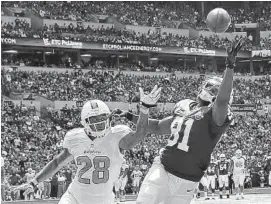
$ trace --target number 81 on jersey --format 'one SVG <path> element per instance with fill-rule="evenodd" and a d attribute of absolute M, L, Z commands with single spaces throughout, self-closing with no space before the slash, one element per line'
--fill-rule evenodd
<path fill-rule="evenodd" d="M 184 122 L 183 123 L 183 119 L 182 118 L 179 122 L 181 127 L 179 131 L 177 131 L 171 135 L 170 140 L 169 138 L 167 146 L 173 146 L 178 143 L 177 148 L 183 151 L 188 152 L 189 148 L 188 143 L 189 138 L 192 125 L 193 125 L 194 121 L 193 119 L 189 119 Z M 182 141 L 180 143 L 179 141 L 180 137 L 182 137 Z"/>

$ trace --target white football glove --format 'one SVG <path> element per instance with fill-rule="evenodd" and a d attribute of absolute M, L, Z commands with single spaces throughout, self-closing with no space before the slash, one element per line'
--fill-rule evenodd
<path fill-rule="evenodd" d="M 139 89 L 140 95 L 140 99 L 141 105 L 142 105 L 147 108 L 154 107 L 156 106 L 161 94 L 161 86 L 159 89 L 157 85 L 156 84 L 152 91 L 148 94 L 146 95 L 141 87 Z"/>

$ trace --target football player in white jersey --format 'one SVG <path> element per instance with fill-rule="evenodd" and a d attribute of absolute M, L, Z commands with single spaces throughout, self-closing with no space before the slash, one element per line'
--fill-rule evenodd
<path fill-rule="evenodd" d="M 139 165 L 136 165 L 135 170 L 134 169 L 131 175 L 131 176 L 133 180 L 133 194 L 138 194 L 141 181 L 141 179 L 143 175 L 143 174 L 140 170 Z"/>
<path fill-rule="evenodd" d="M 242 155 L 242 151 L 239 149 L 238 148 L 234 157 L 232 157 L 231 162 L 231 168 L 230 168 L 233 174 L 233 179 L 235 186 L 236 189 L 237 187 L 236 199 L 239 200 L 241 194 L 241 199 L 244 199 L 244 193 L 243 195 L 244 188 L 245 172 L 245 168 L 246 162 L 243 156 Z"/>
<path fill-rule="evenodd" d="M 63 144 L 63 151 L 58 155 L 41 170 L 30 183 L 26 185 L 26 188 L 36 188 L 36 185 L 55 174 L 65 165 L 70 161 L 74 160 L 78 168 L 74 179 L 65 193 L 60 199 L 59 204 L 110 204 L 114 203 L 113 186 L 113 182 L 117 180 L 120 167 L 124 159 L 121 151 L 131 149 L 143 139 L 147 133 L 148 118 L 149 108 L 155 106 L 160 96 L 161 89 L 156 86 L 149 94 L 145 94 L 140 87 L 140 118 L 137 124 L 136 131 L 132 131 L 129 127 L 124 125 L 110 126 L 110 119 L 111 113 L 108 106 L 103 102 L 99 100 L 92 100 L 85 103 L 82 109 L 81 116 L 82 124 L 85 128 L 76 128 L 66 133 Z"/>

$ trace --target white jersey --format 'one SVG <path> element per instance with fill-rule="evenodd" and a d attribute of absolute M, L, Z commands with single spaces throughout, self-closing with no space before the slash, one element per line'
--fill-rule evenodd
<path fill-rule="evenodd" d="M 233 174 L 245 174 L 245 159 L 242 157 L 238 158 L 234 156 L 233 158 L 232 156 L 233 166 Z"/>
<path fill-rule="evenodd" d="M 31 172 L 33 173 L 26 173 L 25 176 L 26 180 L 28 183 L 32 181 L 34 179 L 35 175 L 35 173 Z"/>
<path fill-rule="evenodd" d="M 109 204 L 114 203 L 114 196 L 112 192 L 114 182 L 118 179 L 120 167 L 124 160 L 123 156 L 119 149 L 119 142 L 123 136 L 127 135 L 131 130 L 128 126 L 122 125 L 118 125 L 111 128 L 109 133 L 102 138 L 98 138 L 93 141 L 87 136 L 83 128 L 74 129 L 68 132 L 64 138 L 63 147 L 68 149 L 68 150 L 73 156 L 76 164 L 78 168 L 74 179 L 68 189 L 69 193 L 73 195 L 79 204 Z"/>

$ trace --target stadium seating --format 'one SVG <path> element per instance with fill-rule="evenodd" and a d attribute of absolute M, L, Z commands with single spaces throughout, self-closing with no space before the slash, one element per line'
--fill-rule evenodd
<path fill-rule="evenodd" d="M 35 13 L 43 18 L 48 19 L 78 20 L 87 21 L 93 21 L 95 15 L 103 15 L 116 17 L 121 23 L 131 25 L 141 25 L 155 27 L 160 27 L 167 26 L 166 21 L 170 21 L 174 22 L 177 21 L 188 25 L 198 29 L 206 29 L 204 21 L 195 5 L 189 2 L 131 2 L 81 2 L 77 3 L 69 2 L 63 2 L 59 3 L 53 2 L 3 2 L 2 7 L 8 7 L 31 8 Z M 249 4 L 247 9 L 233 8 L 229 9 L 229 12 L 234 23 L 253 23 L 260 22 L 262 30 L 270 30 L 271 21 L 270 20 L 270 2 L 264 2 L 255 7 L 253 4 Z M 223 6 L 221 2 L 217 2 L 217 6 Z"/>
<path fill-rule="evenodd" d="M 21 94 L 30 94 L 43 97 L 44 100 L 57 101 L 84 101 L 94 99 L 98 99 L 109 102 L 139 102 L 138 89 L 141 85 L 147 92 L 157 84 L 163 87 L 159 103 L 174 103 L 186 98 L 195 99 L 198 90 L 203 79 L 193 76 L 197 70 L 189 67 L 183 70 L 176 70 L 166 63 L 158 62 L 150 67 L 129 62 L 120 62 L 119 70 L 125 69 L 135 71 L 166 71 L 171 77 L 158 76 L 126 75 L 120 72 L 115 75 L 106 70 L 111 66 L 105 61 L 100 60 L 82 63 L 82 67 L 92 70 L 87 73 L 78 68 L 71 72 L 49 72 L 50 65 L 45 63 L 45 57 L 31 54 L 13 55 L 2 53 L 1 65 L 43 68 L 47 71 L 28 71 L 5 69 L 1 69 L 1 96 L 6 97 L 12 93 Z M 5 182 L 6 186 L 22 184 L 26 182 L 24 177 L 29 167 L 37 172 L 43 168 L 50 160 L 62 150 L 63 140 L 67 131 L 76 127 L 80 127 L 80 108 L 65 106 L 58 110 L 48 106 L 46 110 L 38 110 L 32 102 L 28 107 L 21 103 L 16 105 L 11 102 L 1 104 L 1 140 L 2 156 L 5 160 L 6 179 L 15 174 L 19 179 L 15 182 L 8 179 Z M 199 30 L 207 30 L 204 19 L 195 4 L 187 2 L 68 2 L 17 1 L 19 2 L 2 2 L 2 17 L 7 12 L 6 8 L 21 8 L 29 10 L 41 19 L 72 21 L 77 22 L 94 22 L 98 23 L 101 16 L 106 22 L 115 20 L 122 25 L 144 26 L 161 28 L 166 27 L 175 28 L 186 26 Z M 162 33 L 159 29 L 145 33 L 138 33 L 133 30 L 99 26 L 98 28 L 89 26 L 83 27 L 80 23 L 76 26 L 70 24 L 60 25 L 56 22 L 52 25 L 44 25 L 34 29 L 30 23 L 23 19 L 18 18 L 12 22 L 1 22 L 1 38 L 36 38 L 61 39 L 86 42 L 147 45 L 165 47 L 187 47 L 225 50 L 231 42 L 236 42 L 241 36 L 237 36 L 231 40 L 225 37 L 214 35 L 206 37 L 202 35 L 190 37 L 169 33 Z M 260 115 L 253 113 L 236 115 L 233 122 L 215 149 L 214 155 L 217 159 L 221 153 L 225 153 L 228 158 L 232 157 L 236 149 L 240 148 L 246 156 L 248 169 L 261 168 L 271 153 L 271 139 L 270 135 L 271 125 L 270 114 Z M 234 104 L 252 104 L 263 105 L 265 101 L 271 99 L 271 70 L 264 71 L 254 70 L 256 74 L 267 74 L 255 80 L 246 80 L 239 78 L 234 79 Z M 167 143 L 168 136 L 148 134 L 146 138 L 131 150 L 124 153 L 131 172 L 136 165 L 140 166 L 145 176 L 154 158 Z M 254 8 L 250 3 L 246 9 L 233 8 L 228 10 L 234 23 L 259 23 L 261 31 L 271 31 L 271 2 L 263 2 Z M 264 50 L 271 50 L 271 35 L 265 35 L 260 40 L 258 48 Z M 172 114 L 167 110 L 158 110 L 153 109 L 150 114 L 152 118 L 161 119 Z M 246 40 L 242 51 L 252 51 L 255 47 L 249 36 L 242 36 Z M 123 118 L 115 118 L 111 125 L 126 124 L 135 129 L 135 125 Z M 58 68 L 75 68 L 76 64 L 71 61 L 67 67 L 62 61 L 54 65 Z M 175 78 L 170 72 L 177 71 L 193 75 L 182 78 Z M 16 199 L 7 188 L 5 192 L 6 200 Z M 237 69 L 236 74 L 245 76 L 247 71 Z M 73 172 L 77 169 L 72 162 L 69 166 Z M 224 67 L 217 66 L 218 73 L 222 73 Z M 53 190 L 49 197 L 55 197 L 57 189 Z M 219 1 L 212 6 L 221 6 Z M 229 30 L 234 31 L 235 27 L 231 25 Z M 131 183 L 129 178 L 128 188 Z"/>
<path fill-rule="evenodd" d="M 139 85 L 144 86 L 146 90 L 150 90 L 155 84 L 163 83 L 163 90 L 160 102 L 171 102 L 175 103 L 184 98 L 195 98 L 201 81 L 201 79 L 195 78 L 171 79 L 168 83 L 164 78 L 158 77 L 129 76 L 125 75 L 112 76 L 111 74 L 99 72 L 78 73 L 77 71 L 69 73 L 64 72 L 60 73 L 54 72 L 29 72 L 19 71 L 10 73 L 11 79 L 9 82 L 4 77 L 3 88 L 6 90 L 14 91 L 15 92 L 36 93 L 45 97 L 51 100 L 74 100 L 72 101 L 94 99 L 98 98 L 104 101 L 118 101 L 123 100 L 123 97 L 119 98 L 119 96 L 124 96 L 126 101 L 130 101 L 137 96 L 137 90 Z M 270 91 L 271 78 L 267 76 L 255 81 L 247 81 L 240 79 L 236 79 L 234 82 L 234 102 L 240 104 L 256 103 L 260 99 L 262 100 L 271 98 Z M 191 92 L 191 90 L 195 90 L 195 92 Z"/>
<path fill-rule="evenodd" d="M 2 121 L 2 133 L 1 138 L 2 154 L 5 158 L 5 167 L 7 174 L 15 172 L 23 178 L 27 169 L 31 168 L 37 172 L 61 150 L 64 136 L 67 130 L 79 126 L 80 122 L 79 114 L 80 110 L 76 108 L 69 108 L 63 107 L 59 114 L 52 109 L 48 110 L 50 116 L 46 119 L 39 118 L 35 113 L 34 108 L 28 108 L 21 104 L 17 105 L 9 104 L 3 106 L 1 111 Z M 235 122 L 227 131 L 215 150 L 214 155 L 217 159 L 221 152 L 226 154 L 227 158 L 231 158 L 237 148 L 241 148 L 244 154 L 247 158 L 249 169 L 256 166 L 262 166 L 270 153 L 271 144 L 270 131 L 270 126 L 271 122 L 270 117 L 256 115 L 236 115 Z M 141 143 L 131 150 L 125 153 L 125 157 L 129 164 L 131 171 L 137 165 L 142 166 L 146 164 L 149 168 L 154 158 L 158 153 L 160 148 L 166 145 L 168 136 L 154 135 L 149 134 Z M 155 111 L 150 113 L 153 118 L 162 118 L 171 114 L 168 112 L 159 112 Z M 146 173 L 144 167 L 142 172 Z M 21 179 L 20 183 L 25 182 Z M 122 120 L 120 123 L 126 122 Z M 119 124 L 116 120 L 115 124 Z"/>
<path fill-rule="evenodd" d="M 195 48 L 209 49 L 216 48 L 225 49 L 229 45 L 230 41 L 226 38 L 220 39 L 216 36 L 206 37 L 200 36 L 197 38 L 188 38 L 188 37 L 170 34 L 165 35 L 157 31 L 156 33 L 140 34 L 130 31 L 121 31 L 114 28 L 101 28 L 97 29 L 89 27 L 85 29 L 82 27 L 76 27 L 68 25 L 66 26 L 59 26 L 57 23 L 53 26 L 50 25 L 49 27 L 45 25 L 42 29 L 36 30 L 30 28 L 28 23 L 18 20 L 16 24 L 10 23 L 4 23 L 1 28 L 2 30 L 2 37 L 11 38 L 44 38 L 63 39 L 67 40 L 68 39 L 76 41 L 94 42 L 107 43 L 121 43 L 140 44 L 158 46 L 194 47 Z M 251 51 L 252 45 L 249 39 L 245 37 L 245 45 L 242 49 L 246 51 Z M 263 47 L 264 46 L 270 47 L 270 43 L 268 44 L 264 43 Z"/>

